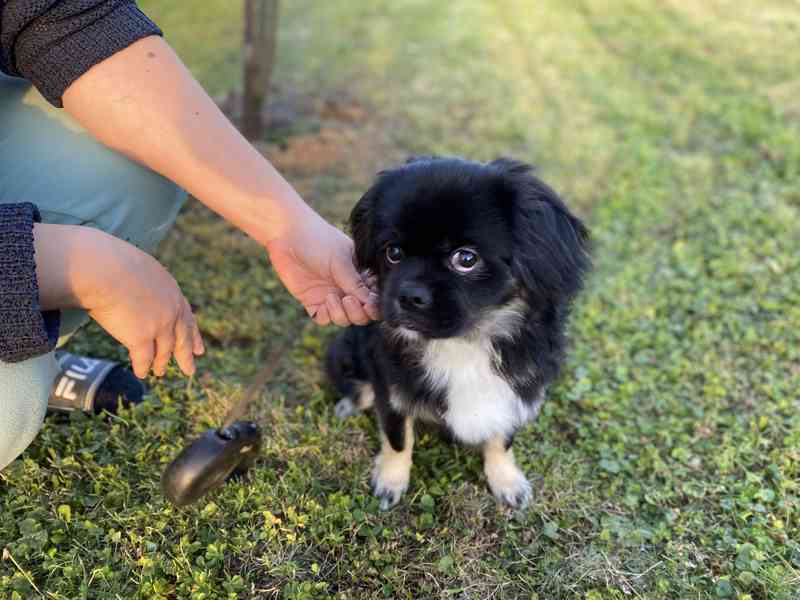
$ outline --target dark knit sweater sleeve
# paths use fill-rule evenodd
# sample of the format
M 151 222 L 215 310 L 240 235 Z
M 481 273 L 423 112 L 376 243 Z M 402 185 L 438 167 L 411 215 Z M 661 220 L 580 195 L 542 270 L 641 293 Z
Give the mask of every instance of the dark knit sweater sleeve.
M 163 34 L 159 28 L 140 11 L 134 0 L 0 0 L 0 69 L 8 74 L 28 78 L 53 105 L 61 106 L 62 95 L 69 85 L 96 64 L 144 37 Z
M 41 312 L 39 301 L 39 294 L 34 257 L 33 224 L 40 220 L 38 211 L 33 204 L 0 204 L 0 362 L 19 362 L 48 352 L 54 348 L 58 337 L 59 313 L 55 311 Z

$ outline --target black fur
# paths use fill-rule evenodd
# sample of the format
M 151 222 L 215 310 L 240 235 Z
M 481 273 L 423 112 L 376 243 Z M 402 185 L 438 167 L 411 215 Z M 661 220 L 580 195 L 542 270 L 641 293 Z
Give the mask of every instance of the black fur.
M 567 208 L 554 191 L 535 176 L 530 166 L 506 158 L 485 164 L 454 158 L 422 157 L 382 173 L 352 211 L 351 220 L 357 266 L 377 275 L 383 323 L 346 329 L 331 346 L 326 366 L 341 395 L 352 395 L 354 382 L 373 384 L 375 405 L 382 427 L 395 450 L 402 450 L 403 414 L 423 415 L 440 423 L 448 407 L 447 387 L 433 385 L 423 366 L 423 352 L 430 340 L 473 339 L 488 335 L 496 358 L 491 366 L 526 404 L 539 402 L 547 385 L 557 377 L 565 348 L 564 330 L 571 302 L 579 290 L 589 265 L 587 228 Z M 455 252 L 462 247 L 477 254 L 480 263 L 468 272 L 458 272 Z M 486 326 L 506 311 L 518 316 Z M 390 390 L 397 390 L 400 398 L 390 403 Z M 515 431 L 506 431 L 509 446 Z M 393 265 L 386 253 L 400 259 Z
M 370 362 L 367 353 L 370 339 L 374 325 L 363 327 L 354 326 L 346 329 L 341 335 L 337 336 L 328 348 L 325 365 L 327 374 L 341 397 L 353 397 L 356 393 L 356 383 L 367 383 L 370 379 L 368 370 Z

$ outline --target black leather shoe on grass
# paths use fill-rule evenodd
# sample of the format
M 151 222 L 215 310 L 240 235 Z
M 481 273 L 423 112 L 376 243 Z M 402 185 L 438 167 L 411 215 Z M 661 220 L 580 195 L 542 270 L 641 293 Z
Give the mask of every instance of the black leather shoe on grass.
M 91 358 L 74 355 L 64 351 L 57 351 L 56 356 L 60 369 L 60 374 L 56 377 L 48 403 L 48 411 L 67 412 L 78 410 L 92 414 L 99 414 L 104 410 L 115 415 L 119 404 L 126 406 L 141 403 L 145 392 L 145 387 L 131 371 L 112 361 Z

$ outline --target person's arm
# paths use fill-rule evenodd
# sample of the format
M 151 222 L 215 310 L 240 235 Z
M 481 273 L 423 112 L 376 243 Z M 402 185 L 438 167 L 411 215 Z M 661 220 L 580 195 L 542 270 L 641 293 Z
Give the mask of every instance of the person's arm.
M 310 211 L 294 191 L 230 124 L 160 36 L 161 30 L 140 11 L 133 0 L 6 0 L 0 4 L 0 70 L 30 79 L 48 100 L 56 106 L 63 106 L 101 142 L 143 163 L 179 184 L 263 244 L 280 235 L 290 219 L 306 217 Z
M 58 339 L 59 309 L 84 308 L 107 331 L 129 349 L 134 370 L 139 377 L 144 377 L 152 366 L 157 375 L 163 374 L 173 353 L 184 373 L 194 373 L 193 355 L 203 353 L 203 343 L 189 306 L 173 279 L 156 260 L 127 243 L 93 228 L 67 225 L 42 224 L 36 207 L 29 203 L 0 204 L 0 361 L 14 363 L 37 357 L 53 350 Z
M 38 299 L 34 290 L 35 310 L 50 310 L 82 307 L 104 329 L 128 349 L 134 372 L 141 378 L 146 376 L 151 367 L 156 375 L 163 375 L 172 355 L 187 376 L 195 372 L 194 355 L 203 353 L 204 345 L 190 307 L 173 278 L 154 258 L 130 244 L 94 228 L 68 225 L 36 223 L 33 227 L 33 248 L 35 252 L 35 273 L 29 274 L 33 281 L 38 281 Z M 13 346 L 19 341 L 7 340 Z
M 5 0 L 0 5 L 0 70 L 30 79 L 52 104 L 65 107 L 93 134 L 106 144 L 160 172 L 194 194 L 201 201 L 264 244 L 283 283 L 321 325 L 331 321 L 341 325 L 364 322 L 378 314 L 374 299 L 352 265 L 352 242 L 303 203 L 288 183 L 239 135 L 159 36 L 162 32 L 137 7 L 134 0 Z
M 137 42 L 93 67 L 69 86 L 63 96 L 64 108 L 96 138 L 106 145 L 144 164 L 173 181 L 263 245 L 282 235 L 296 221 L 311 217 L 311 209 L 302 201 L 294 190 L 256 150 L 246 141 L 194 79 L 163 38 L 152 36 Z
M 367 322 L 364 303 L 374 317 L 374 300 L 352 265 L 352 245 L 349 239 L 318 216 L 257 150 L 238 132 L 198 83 L 163 39 L 152 36 L 140 40 L 91 68 L 68 87 L 63 96 L 64 108 L 94 136 L 108 146 L 144 164 L 180 185 L 206 205 L 266 247 L 283 283 L 319 322 L 335 321 L 341 325 Z

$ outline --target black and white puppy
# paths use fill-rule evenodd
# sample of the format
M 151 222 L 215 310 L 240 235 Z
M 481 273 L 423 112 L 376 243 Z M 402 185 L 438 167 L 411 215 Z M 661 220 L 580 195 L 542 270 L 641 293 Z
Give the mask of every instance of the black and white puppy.
M 587 229 L 567 208 L 552 189 L 535 177 L 530 166 L 506 158 L 485 164 L 454 158 L 413 158 L 404 166 L 383 172 L 350 214 L 358 267 L 377 276 L 383 322 L 363 327 L 349 327 L 329 347 L 326 367 L 342 398 L 335 408 L 341 418 L 375 405 L 383 444 L 373 466 L 372 487 L 384 510 L 396 504 L 409 485 L 415 418 L 443 426 L 454 440 L 482 448 L 489 487 L 497 498 L 513 507 L 524 507 L 531 498 L 531 485 L 515 463 L 511 447 L 514 434 L 539 413 L 547 387 L 557 375 L 565 350 L 564 328 L 571 303 L 589 266 Z

